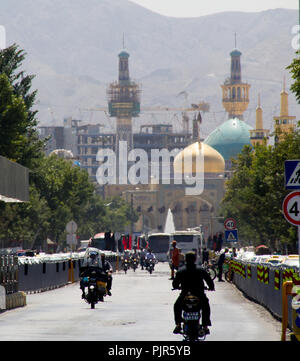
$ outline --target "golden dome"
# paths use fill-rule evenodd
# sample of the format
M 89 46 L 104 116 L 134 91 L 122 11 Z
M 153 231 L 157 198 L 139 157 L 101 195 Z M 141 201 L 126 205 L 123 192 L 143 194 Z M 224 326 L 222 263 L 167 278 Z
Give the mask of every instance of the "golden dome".
M 204 173 L 224 173 L 225 169 L 225 163 L 224 159 L 220 153 L 216 150 L 207 144 L 200 142 L 195 142 L 187 147 L 177 154 L 174 160 L 174 173 L 180 173 L 184 174 L 184 163 L 188 172 L 192 171 L 195 175 L 196 171 L 196 165 L 195 161 L 197 156 L 199 156 L 202 150 L 204 157 Z

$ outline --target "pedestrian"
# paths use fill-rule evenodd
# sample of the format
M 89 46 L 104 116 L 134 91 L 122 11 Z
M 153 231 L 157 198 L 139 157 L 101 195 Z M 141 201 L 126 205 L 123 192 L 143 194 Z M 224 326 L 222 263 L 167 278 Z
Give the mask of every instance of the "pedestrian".
M 217 252 L 221 251 L 223 244 L 223 236 L 221 232 L 220 232 L 217 237 L 217 245 L 216 250 Z
M 179 260 L 179 250 L 176 245 L 177 243 L 174 239 L 172 242 L 172 247 L 170 250 L 170 257 L 171 265 L 170 263 L 171 272 L 171 276 L 170 280 L 174 280 L 175 270 L 178 270 L 180 258 Z
M 224 282 L 224 280 L 222 280 L 223 269 L 223 265 L 225 261 L 225 256 L 228 251 L 227 247 L 225 250 L 225 251 L 220 254 L 217 264 L 218 268 L 218 281 L 220 282 Z

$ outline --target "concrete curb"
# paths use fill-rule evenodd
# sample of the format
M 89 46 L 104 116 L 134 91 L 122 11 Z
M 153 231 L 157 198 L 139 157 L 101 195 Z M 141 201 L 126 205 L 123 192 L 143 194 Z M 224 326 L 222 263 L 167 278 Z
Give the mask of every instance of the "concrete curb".
M 23 292 L 17 292 L 15 293 L 6 295 L 6 309 L 11 309 L 19 307 L 22 307 L 26 305 L 26 294 Z

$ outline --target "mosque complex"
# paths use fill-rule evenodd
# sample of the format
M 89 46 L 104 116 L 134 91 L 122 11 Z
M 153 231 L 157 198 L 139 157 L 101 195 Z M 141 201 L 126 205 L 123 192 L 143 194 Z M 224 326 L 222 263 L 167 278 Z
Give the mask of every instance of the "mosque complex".
M 140 216 L 138 221 L 133 227 L 132 231 L 139 232 L 155 231 L 163 232 L 168 209 L 172 211 L 175 229 L 180 230 L 202 226 L 206 238 L 210 235 L 224 231 L 223 218 L 218 216 L 219 207 L 225 192 L 225 181 L 230 175 L 231 159 L 237 157 L 244 145 L 267 144 L 269 139 L 269 130 L 263 128 L 263 112 L 259 96 L 256 111 L 256 123 L 254 129 L 243 120 L 243 113 L 248 109 L 250 84 L 242 82 L 241 57 L 242 53 L 238 49 L 234 49 L 230 54 L 231 60 L 230 77 L 221 85 L 222 93 L 222 103 L 228 115 L 228 119 L 210 133 L 204 140 L 200 142 L 200 124 L 198 123 L 197 134 L 183 150 L 176 155 L 171 165 L 173 171 L 172 175 L 185 172 L 184 164 L 188 165 L 187 169 L 192 169 L 194 175 L 196 171 L 195 160 L 200 151 L 204 158 L 204 185 L 201 194 L 187 195 L 184 186 L 173 183 L 167 184 L 160 183 L 152 184 L 149 179 L 149 184 L 127 185 L 105 185 L 105 198 L 120 194 L 139 211 Z M 139 107 L 137 86 L 132 84 L 129 77 L 128 64 L 129 53 L 123 50 L 119 55 L 119 94 L 109 98 L 109 108 L 114 107 L 114 115 L 117 119 L 117 128 L 123 130 L 121 138 L 127 141 L 131 147 L 133 143 L 132 138 L 131 123 L 132 117 L 137 115 L 136 111 Z M 288 96 L 284 85 L 281 94 L 281 105 L 280 116 L 274 117 L 275 131 L 279 129 L 283 132 L 291 131 L 295 128 L 294 121 L 295 117 L 288 114 Z M 127 99 L 127 103 L 120 101 L 121 93 L 129 95 L 131 91 L 133 100 Z M 129 90 L 122 89 L 122 84 L 130 86 Z M 110 87 L 109 94 L 113 93 Z M 127 110 L 131 107 L 133 112 Z
M 263 124 L 263 111 L 259 95 L 257 103 L 255 129 L 245 122 L 243 116 L 249 105 L 250 84 L 243 82 L 242 78 L 241 53 L 236 47 L 231 53 L 230 75 L 221 86 L 223 106 L 229 118 L 210 133 L 205 139 L 201 139 L 201 114 L 194 118 L 191 135 L 188 131 L 176 133 L 170 124 L 147 124 L 141 127 L 140 133 L 133 133 L 133 119 L 139 116 L 141 109 L 141 90 L 139 85 L 131 80 L 129 72 L 129 52 L 124 49 L 118 54 L 118 80 L 111 83 L 107 89 L 108 112 L 110 117 L 115 119 L 116 129 L 108 134 L 100 131 L 100 125 L 80 125 L 71 119 L 71 125 L 56 128 L 53 139 L 60 139 L 55 134 L 62 134 L 69 140 L 62 142 L 62 148 L 71 150 L 83 169 L 87 170 L 92 181 L 96 183 L 98 192 L 106 199 L 116 196 L 122 196 L 139 214 L 139 220 L 130 226 L 128 232 L 132 233 L 163 232 L 168 212 L 172 212 L 175 229 L 180 230 L 202 226 L 205 238 L 224 231 L 224 220 L 219 214 L 220 205 L 225 193 L 225 184 L 231 173 L 232 158 L 236 158 L 245 145 L 268 144 L 270 134 Z M 148 156 L 147 160 L 143 160 L 139 171 L 147 174 L 148 180 L 131 184 L 124 182 L 101 184 L 96 180 L 101 165 L 97 156 L 100 149 L 112 150 L 120 158 L 120 151 L 129 154 L 131 150 L 142 149 Z M 282 134 L 295 130 L 295 117 L 288 114 L 288 94 L 283 80 L 283 87 L 280 97 L 280 114 L 274 117 L 275 143 L 280 141 Z M 197 176 L 199 154 L 203 159 L 201 173 L 203 184 L 200 192 L 187 192 L 186 184 L 175 182 L 179 174 L 186 180 L 192 169 L 192 174 Z M 155 162 L 151 161 L 152 149 L 166 149 L 170 152 L 180 149 L 181 151 L 168 160 L 162 158 L 158 160 L 159 170 L 158 179 L 153 179 L 153 174 L 149 171 Z M 162 176 L 165 169 L 169 169 L 170 181 L 165 181 Z M 51 127 L 44 127 L 44 137 Z M 130 161 L 125 172 L 130 173 Z M 59 148 L 57 140 L 53 147 Z M 123 144 L 127 145 L 125 149 L 119 146 Z M 118 181 L 121 174 L 116 174 Z

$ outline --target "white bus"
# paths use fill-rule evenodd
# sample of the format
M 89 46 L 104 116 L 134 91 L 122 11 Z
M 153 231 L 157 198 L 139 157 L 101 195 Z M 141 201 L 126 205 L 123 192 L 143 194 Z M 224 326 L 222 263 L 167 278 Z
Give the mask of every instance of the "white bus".
M 183 231 L 185 230 L 182 231 L 175 231 L 175 232 L 171 234 L 171 242 L 175 239 L 177 248 L 181 249 L 181 253 L 185 254 L 190 251 L 194 251 L 199 258 L 200 254 L 203 244 L 203 237 L 202 232 L 193 230 Z
M 148 246 L 152 251 L 155 255 L 157 260 L 160 261 L 167 261 L 167 257 L 170 245 L 171 239 L 171 234 L 167 233 L 153 233 L 149 235 L 148 236 Z

